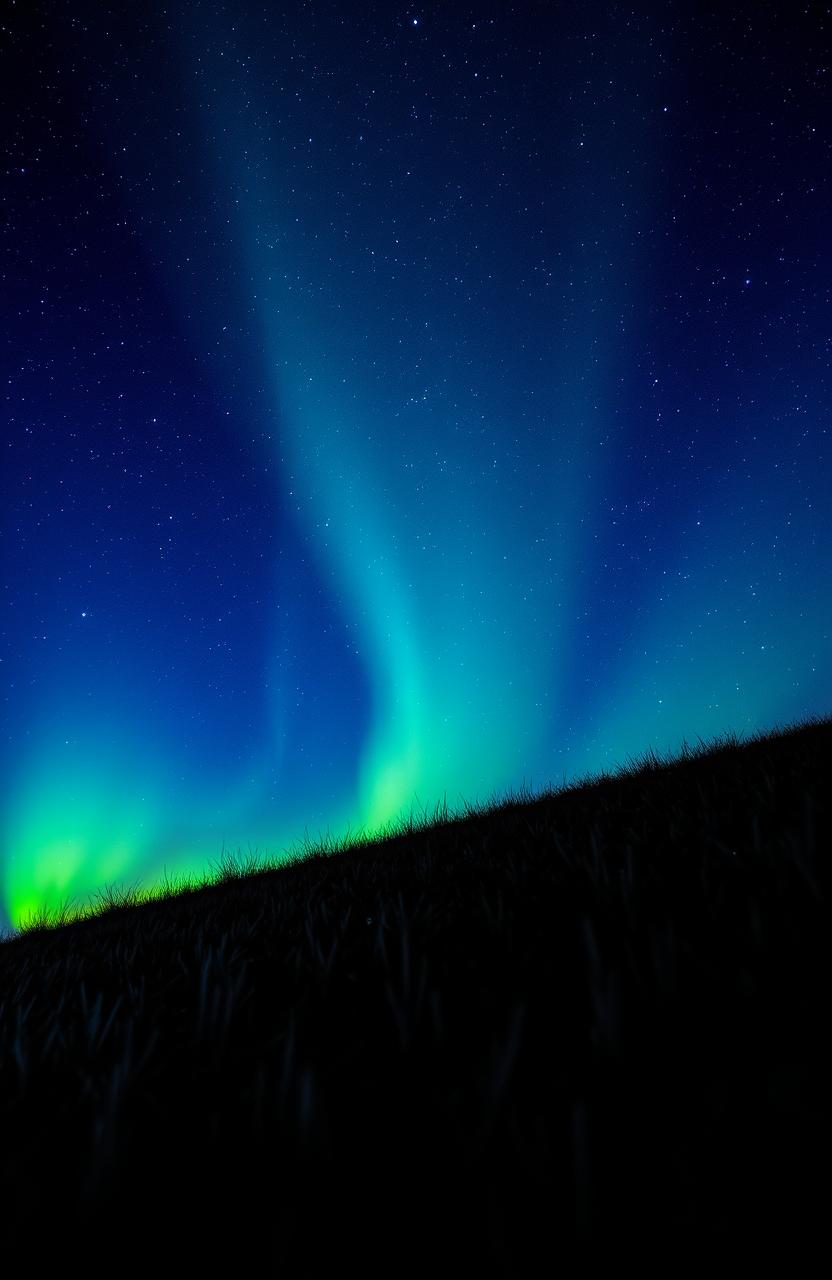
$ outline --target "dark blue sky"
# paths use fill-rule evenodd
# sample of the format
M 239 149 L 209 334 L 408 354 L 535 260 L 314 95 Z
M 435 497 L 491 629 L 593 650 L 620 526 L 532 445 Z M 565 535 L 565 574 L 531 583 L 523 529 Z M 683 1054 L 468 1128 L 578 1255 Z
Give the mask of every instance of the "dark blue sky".
M 2 905 L 9 918 L 114 881 L 204 870 L 225 843 L 275 854 L 304 832 L 380 826 L 413 806 L 484 799 L 528 783 L 536 788 L 726 730 L 749 731 L 832 710 L 831 593 L 829 18 L 823 6 L 506 4 L 393 6 L 353 3 L 119 6 L 13 5 L 4 32 L 3 306 L 6 440 L 3 479 L 4 683 Z

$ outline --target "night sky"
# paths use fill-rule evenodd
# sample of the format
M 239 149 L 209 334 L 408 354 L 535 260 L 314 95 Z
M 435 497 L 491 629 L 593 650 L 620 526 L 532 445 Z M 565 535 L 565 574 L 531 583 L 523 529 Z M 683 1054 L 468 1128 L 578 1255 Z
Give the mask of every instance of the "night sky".
M 379 828 L 399 815 L 551 785 L 732 730 L 744 734 L 832 711 L 832 435 L 830 431 L 830 21 L 826 5 L 746 3 L 292 3 L 50 4 L 10 3 L 2 27 L 3 676 L 1 922 L 121 882 L 205 872 L 224 847 L 275 856 L 305 834 Z

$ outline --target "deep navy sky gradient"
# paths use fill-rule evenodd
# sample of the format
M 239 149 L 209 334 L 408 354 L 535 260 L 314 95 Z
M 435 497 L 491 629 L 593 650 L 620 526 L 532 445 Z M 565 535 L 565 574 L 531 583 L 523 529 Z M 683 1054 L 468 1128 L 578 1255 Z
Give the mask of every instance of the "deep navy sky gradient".
M 832 710 L 832 440 L 830 436 L 830 16 L 822 4 L 253 4 L 15 4 L 3 28 L 2 308 L 4 325 L 2 911 L 13 922 L 41 903 L 88 895 L 107 881 L 203 869 L 225 844 L 277 852 L 303 832 L 379 826 L 415 803 L 484 799 L 528 782 L 535 788 L 730 729 L 745 732 Z

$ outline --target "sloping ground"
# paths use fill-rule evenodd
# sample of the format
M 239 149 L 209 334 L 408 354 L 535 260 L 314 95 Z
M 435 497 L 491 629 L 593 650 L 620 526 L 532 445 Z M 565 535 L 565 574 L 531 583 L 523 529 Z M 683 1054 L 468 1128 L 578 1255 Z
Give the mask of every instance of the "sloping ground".
M 535 1275 L 573 1254 L 601 1258 L 635 1247 L 738 1246 L 745 1252 L 819 1237 L 825 1213 L 826 1034 L 832 721 L 827 721 L 434 827 L 351 851 L 13 939 L 0 946 L 0 1173 L 7 1259 L 63 1265 L 71 1253 L 92 1270 L 168 1266 L 318 1275 L 349 1267 L 366 1276 L 458 1272 L 505 1276 Z

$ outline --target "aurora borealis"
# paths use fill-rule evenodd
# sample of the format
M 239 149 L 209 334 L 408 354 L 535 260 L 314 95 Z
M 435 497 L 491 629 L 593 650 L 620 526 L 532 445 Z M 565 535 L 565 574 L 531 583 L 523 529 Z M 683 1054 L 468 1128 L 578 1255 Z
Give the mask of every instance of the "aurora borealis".
M 205 871 L 224 846 L 276 855 L 305 833 L 377 830 L 401 814 L 542 787 L 729 730 L 745 733 L 832 711 L 832 440 L 830 436 L 830 141 L 828 16 L 818 7 L 686 4 L 252 4 L 171 4 L 167 7 L 19 4 L 9 17 L 3 210 L 6 438 L 3 476 L 4 708 L 0 919 L 14 924 L 38 906 L 85 899 L 106 884 Z

